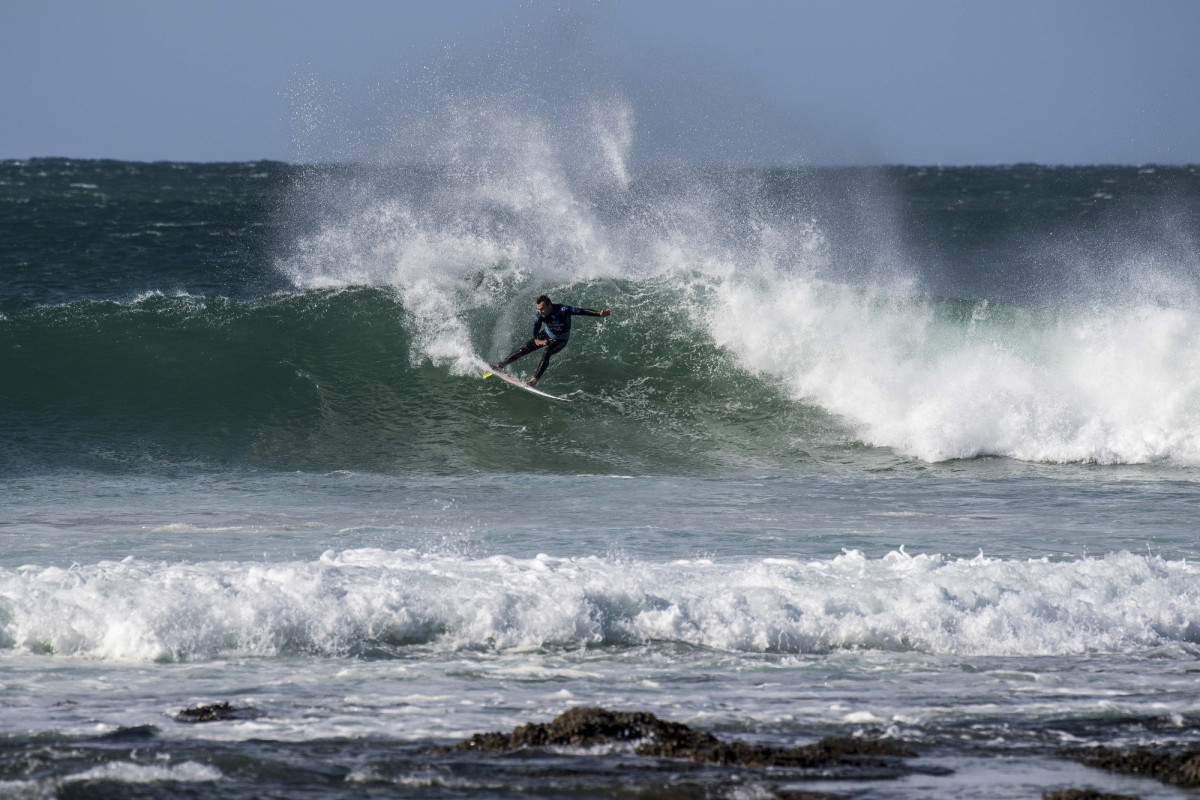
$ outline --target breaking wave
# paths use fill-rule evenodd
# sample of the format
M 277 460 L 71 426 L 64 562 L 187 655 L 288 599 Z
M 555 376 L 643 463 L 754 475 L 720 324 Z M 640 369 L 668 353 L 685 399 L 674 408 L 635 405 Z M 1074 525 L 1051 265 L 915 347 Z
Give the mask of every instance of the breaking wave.
M 367 549 L 327 553 L 316 562 L 171 564 L 130 558 L 83 567 L 0 570 L 0 645 L 4 650 L 116 660 L 203 660 L 237 656 L 319 655 L 324 656 L 395 657 L 417 648 L 477 651 L 679 645 L 737 652 L 802 654 L 861 649 L 947 654 L 1013 656 L 1135 652 L 1174 645 L 1194 654 L 1200 641 L 1200 570 L 1193 564 L 1124 552 L 1069 561 L 962 559 L 894 552 L 873 560 L 854 550 L 832 559 L 808 561 L 779 558 L 737 561 L 685 560 L 662 563 L 588 557 L 480 558 Z

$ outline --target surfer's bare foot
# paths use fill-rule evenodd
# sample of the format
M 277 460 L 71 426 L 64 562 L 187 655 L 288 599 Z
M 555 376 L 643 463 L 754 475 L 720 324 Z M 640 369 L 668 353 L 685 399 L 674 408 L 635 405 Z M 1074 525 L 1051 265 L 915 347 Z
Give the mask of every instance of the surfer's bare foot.
M 528 387 L 532 388 L 536 387 L 537 383 L 537 379 L 531 379 L 525 382 L 525 384 Z

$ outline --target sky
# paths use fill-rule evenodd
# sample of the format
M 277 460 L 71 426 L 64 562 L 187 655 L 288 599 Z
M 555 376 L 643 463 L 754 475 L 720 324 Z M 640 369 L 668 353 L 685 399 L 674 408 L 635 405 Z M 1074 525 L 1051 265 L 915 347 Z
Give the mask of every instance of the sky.
M 0 159 L 44 156 L 190 161 L 307 161 L 421 157 L 421 130 L 436 127 L 446 103 L 502 103 L 561 127 L 597 105 L 630 109 L 633 157 L 720 163 L 797 164 L 1200 163 L 1200 0 L 816 0 L 720 2 L 705 0 L 546 2 L 487 0 L 387 2 L 380 0 L 5 0 L 0 6 Z

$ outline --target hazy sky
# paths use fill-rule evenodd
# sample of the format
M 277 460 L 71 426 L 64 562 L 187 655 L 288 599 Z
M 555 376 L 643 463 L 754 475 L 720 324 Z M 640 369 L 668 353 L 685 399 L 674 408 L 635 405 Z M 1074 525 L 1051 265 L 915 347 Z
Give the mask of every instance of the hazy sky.
M 634 155 L 709 161 L 932 164 L 1200 162 L 1200 0 L 824 0 L 781 2 L 696 2 L 692 0 L 570 2 L 373 2 L 349 0 L 152 0 L 4 0 L 0 7 L 0 158 L 54 156 L 184 160 L 318 159 L 368 157 L 437 117 L 430 111 L 446 98 L 502 96 L 559 125 L 594 98 L 618 98 L 633 111 Z

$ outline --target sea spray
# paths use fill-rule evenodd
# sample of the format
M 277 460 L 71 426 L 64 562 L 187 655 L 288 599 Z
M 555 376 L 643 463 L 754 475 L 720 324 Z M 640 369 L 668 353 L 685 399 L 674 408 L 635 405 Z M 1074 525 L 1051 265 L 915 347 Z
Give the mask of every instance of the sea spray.
M 445 108 L 444 133 L 433 152 L 440 168 L 422 186 L 408 180 L 384 184 L 367 179 L 357 183 L 349 199 L 352 211 L 340 211 L 314 234 L 302 238 L 279 268 L 301 287 L 372 285 L 393 287 L 400 293 L 417 343 L 412 358 L 449 366 L 457 375 L 473 373 L 481 358 L 468 341 L 462 316 L 473 309 L 494 304 L 499 293 L 527 283 L 534 273 L 539 280 L 589 277 L 611 270 L 612 257 L 598 219 L 577 195 L 545 120 L 513 109 L 451 103 Z M 628 110 L 617 102 L 610 113 L 615 115 L 615 131 L 608 128 L 597 109 L 592 128 L 600 142 L 591 142 L 620 190 L 628 183 L 624 151 L 629 147 Z

